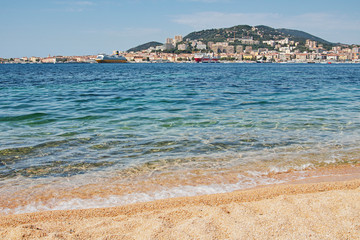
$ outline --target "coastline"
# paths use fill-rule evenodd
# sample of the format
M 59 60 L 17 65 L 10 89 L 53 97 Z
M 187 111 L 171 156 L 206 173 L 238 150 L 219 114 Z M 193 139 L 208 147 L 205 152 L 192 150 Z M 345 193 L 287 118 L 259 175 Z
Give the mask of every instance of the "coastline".
M 25 214 L 0 216 L 0 237 L 4 239 L 36 239 L 40 238 L 53 239 L 61 238 L 66 239 L 178 239 L 267 239 L 271 238 L 284 239 L 294 238 L 301 239 L 356 239 L 360 234 L 360 176 L 359 165 L 354 166 L 343 166 L 319 171 L 328 171 L 333 174 L 318 178 L 314 172 L 304 179 L 277 185 L 262 186 L 250 189 L 218 194 L 189 197 L 174 198 L 134 204 L 117 207 L 105 208 L 40 212 Z
M 268 64 L 270 63 L 273 64 L 317 64 L 315 65 L 322 64 L 326 64 L 324 65 L 333 64 L 360 64 L 360 61 L 337 62 L 326 61 L 318 62 L 298 61 L 299 62 L 293 61 L 283 61 L 285 62 L 262 62 Z M 4 62 L 0 62 L 0 64 L 13 64 L 17 65 L 22 64 L 42 64 L 46 65 L 61 64 L 59 65 L 66 64 L 98 64 L 95 62 L 59 62 L 53 63 L 33 62 Z M 197 62 L 193 61 L 184 61 L 164 62 L 149 61 L 146 61 L 142 62 L 126 62 L 129 64 L 135 64 L 154 63 L 158 64 L 171 63 L 178 63 L 197 64 Z M 251 61 L 220 61 L 216 63 L 227 63 L 244 64 L 263 63 L 261 62 Z

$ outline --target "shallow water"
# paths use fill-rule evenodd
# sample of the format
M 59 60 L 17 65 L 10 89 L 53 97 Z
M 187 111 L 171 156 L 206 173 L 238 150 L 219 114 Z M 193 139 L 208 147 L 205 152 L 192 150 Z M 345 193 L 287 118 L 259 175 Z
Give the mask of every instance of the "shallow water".
M 360 154 L 360 65 L 350 64 L 315 65 L 299 64 L 47 64 L 35 65 L 0 65 L 0 208 L 2 213 L 15 213 L 41 210 L 110 206 L 169 197 L 223 192 L 277 182 L 270 174 L 292 170 L 299 171 L 331 165 L 358 163 Z

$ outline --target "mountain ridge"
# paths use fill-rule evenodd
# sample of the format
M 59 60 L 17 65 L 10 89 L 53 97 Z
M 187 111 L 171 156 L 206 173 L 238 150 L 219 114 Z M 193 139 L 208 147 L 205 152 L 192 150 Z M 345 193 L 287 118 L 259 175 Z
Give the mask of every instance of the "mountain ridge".
M 197 31 L 192 32 L 185 36 L 184 39 L 197 40 L 201 38 L 206 41 L 215 40 L 225 40 L 226 38 L 230 38 L 234 35 L 237 37 L 253 37 L 254 40 L 264 40 L 262 41 L 270 40 L 273 38 L 278 39 L 287 37 L 291 40 L 304 42 L 308 39 L 314 41 L 316 41 L 322 44 L 328 44 L 332 45 L 335 44 L 321 38 L 300 30 L 289 29 L 285 28 L 280 28 L 276 29 L 265 25 L 249 26 L 251 25 L 237 25 L 231 27 L 225 28 L 209 29 Z
M 154 47 L 163 45 L 164 44 L 156 41 L 151 41 L 146 43 L 145 43 L 129 49 L 128 48 L 127 52 L 135 51 L 134 52 L 145 50 L 151 47 Z
M 249 26 L 251 25 L 235 25 L 235 26 L 224 28 L 218 28 L 206 29 L 198 31 L 194 31 L 186 35 L 183 39 L 186 40 L 197 40 L 202 41 L 206 43 L 211 42 L 221 42 L 228 41 L 228 39 L 234 39 L 232 45 L 247 45 L 241 43 L 241 39 L 252 39 L 259 44 L 251 44 L 255 47 L 267 47 L 267 45 L 262 43 L 264 42 L 262 41 L 279 40 L 287 38 L 291 41 L 298 42 L 301 47 L 305 50 L 305 44 L 307 40 L 315 41 L 323 45 L 325 49 L 330 49 L 337 44 L 328 41 L 316 36 L 300 30 L 281 28 L 276 29 L 265 25 Z M 152 41 L 130 49 L 126 52 L 134 51 L 134 52 L 149 49 L 147 48 L 163 45 L 161 42 Z

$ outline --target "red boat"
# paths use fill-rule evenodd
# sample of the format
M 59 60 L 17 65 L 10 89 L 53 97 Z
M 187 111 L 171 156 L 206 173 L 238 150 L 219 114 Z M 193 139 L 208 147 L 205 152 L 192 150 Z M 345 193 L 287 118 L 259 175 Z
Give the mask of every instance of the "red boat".
M 220 60 L 216 57 L 205 54 L 195 54 L 194 59 L 197 63 L 216 63 Z

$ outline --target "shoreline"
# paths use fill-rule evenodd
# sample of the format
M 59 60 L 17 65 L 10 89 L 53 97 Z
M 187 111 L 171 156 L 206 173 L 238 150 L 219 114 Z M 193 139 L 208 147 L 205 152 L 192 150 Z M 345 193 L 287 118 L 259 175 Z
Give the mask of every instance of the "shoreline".
M 360 165 L 350 167 L 337 167 L 332 170 L 333 176 L 312 177 L 283 184 L 260 186 L 254 188 L 226 193 L 188 197 L 173 198 L 142 203 L 138 203 L 116 207 L 73 210 L 63 210 L 0 216 L 0 237 L 4 239 L 14 237 L 24 237 L 29 240 L 44 237 L 48 239 L 62 238 L 67 239 L 131 239 L 146 238 L 164 239 L 168 237 L 172 239 L 191 239 L 195 238 L 204 239 L 235 239 L 237 235 L 241 239 L 249 238 L 267 239 L 269 231 L 277 238 L 289 238 L 299 236 L 299 239 L 312 238 L 316 239 L 347 238 L 353 239 L 360 234 Z M 243 229 L 240 222 L 249 228 Z M 313 226 L 317 226 L 316 232 Z
M 315 65 L 322 64 L 360 64 L 360 61 L 339 62 L 333 61 L 313 62 L 306 62 L 308 61 L 303 62 L 299 61 L 300 62 L 294 62 L 290 61 L 286 62 L 266 62 L 246 61 L 220 61 L 216 63 L 226 63 L 245 64 L 262 63 L 283 64 L 317 64 Z M 0 63 L 1 64 L 21 65 L 22 64 L 43 64 L 47 65 L 60 64 L 60 65 L 65 64 L 99 64 L 95 62 L 58 62 L 54 63 L 26 62 L 10 62 L 3 62 L 5 63 Z M 152 61 L 146 62 L 129 62 L 131 61 L 125 63 L 130 64 L 139 64 L 154 63 L 158 64 L 169 63 L 180 63 L 194 64 L 198 63 L 194 61 L 166 62 L 150 62 Z
M 329 165 L 320 167 L 301 170 L 296 170 L 290 169 L 286 171 L 264 173 L 253 171 L 246 172 L 242 171 L 241 173 L 236 169 L 226 172 L 212 172 L 212 178 L 207 177 L 209 173 L 198 173 L 194 175 L 185 177 L 185 172 L 179 172 L 171 178 L 167 175 L 159 175 L 155 178 L 137 179 L 132 179 L 136 185 L 132 184 L 131 181 L 121 182 L 121 178 L 115 177 L 109 179 L 98 183 L 90 183 L 78 186 L 59 186 L 43 185 L 40 183 L 34 183 L 34 187 L 28 189 L 24 188 L 19 188 L 12 195 L 10 191 L 0 199 L 0 210 L 2 210 L 0 216 L 47 211 L 104 208 L 122 206 L 137 203 L 143 203 L 173 198 L 198 196 L 247 190 L 278 185 L 302 183 L 311 183 L 323 181 L 338 181 L 345 180 L 360 179 L 360 164 L 354 164 Z M 12 189 L 0 189 L 6 191 Z M 241 174 L 242 178 L 237 177 Z

